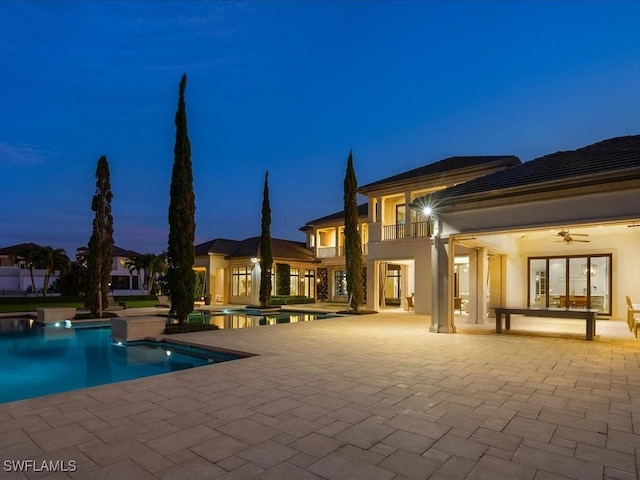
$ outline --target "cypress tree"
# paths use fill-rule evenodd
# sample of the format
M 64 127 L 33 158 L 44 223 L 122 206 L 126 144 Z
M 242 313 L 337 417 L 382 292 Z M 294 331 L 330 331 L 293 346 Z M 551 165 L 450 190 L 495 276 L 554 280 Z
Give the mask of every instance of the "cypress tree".
M 345 241 L 346 272 L 347 286 L 350 296 L 350 303 L 349 308 L 354 311 L 358 311 L 358 306 L 362 304 L 364 295 L 363 290 L 361 244 L 360 234 L 358 230 L 357 191 L 357 181 L 355 171 L 353 165 L 352 152 L 350 151 L 348 159 L 346 173 L 344 181 L 344 197 L 345 227 L 344 231 Z
M 166 276 L 172 309 L 180 323 L 184 323 L 189 313 L 193 310 L 194 302 L 195 274 L 193 270 L 195 259 L 194 243 L 195 229 L 195 197 L 193 189 L 193 179 L 190 144 L 187 129 L 187 121 L 184 95 L 186 84 L 186 74 L 184 74 L 179 85 L 179 97 L 177 110 L 175 115 L 176 135 L 174 150 L 174 159 L 170 190 L 170 201 L 168 217 L 169 221 L 169 231 L 167 255 L 168 270 Z
M 271 272 L 273 260 L 270 229 L 271 221 L 271 212 L 269 199 L 268 176 L 268 170 L 265 175 L 263 195 L 261 229 L 260 248 L 260 263 L 261 271 L 259 297 L 260 306 L 266 306 L 271 295 Z
M 92 234 L 88 246 L 87 269 L 87 290 L 85 300 L 85 305 L 93 315 L 97 314 L 101 317 L 103 311 L 107 304 L 107 298 L 112 267 L 113 255 L 113 220 L 111 209 L 112 196 L 110 181 L 110 172 L 106 156 L 101 156 L 97 163 L 96 176 L 96 192 L 93 198 L 91 210 L 95 212 Z

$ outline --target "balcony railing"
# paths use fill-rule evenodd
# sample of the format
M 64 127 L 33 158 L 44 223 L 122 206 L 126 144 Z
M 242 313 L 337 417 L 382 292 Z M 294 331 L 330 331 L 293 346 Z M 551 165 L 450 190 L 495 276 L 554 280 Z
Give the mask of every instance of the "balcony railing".
M 383 225 L 382 240 L 390 240 L 401 239 L 405 238 L 406 228 L 406 224 L 397 224 L 393 225 Z
M 318 247 L 317 250 L 317 257 L 320 258 L 324 258 L 335 257 L 336 255 L 336 248 L 334 247 Z
M 317 258 L 329 258 L 333 257 L 340 256 L 340 257 L 345 255 L 345 246 L 341 246 L 337 247 L 317 247 Z M 362 254 L 364 255 L 368 254 L 368 244 L 362 244 Z
M 430 222 L 424 221 L 422 222 L 416 222 L 411 224 L 411 229 L 408 228 L 406 224 L 386 225 L 382 225 L 382 241 L 409 238 L 431 237 Z
M 431 222 L 427 221 L 423 221 L 421 222 L 416 222 L 412 224 L 412 235 L 414 238 L 427 237 L 432 237 L 431 226 Z

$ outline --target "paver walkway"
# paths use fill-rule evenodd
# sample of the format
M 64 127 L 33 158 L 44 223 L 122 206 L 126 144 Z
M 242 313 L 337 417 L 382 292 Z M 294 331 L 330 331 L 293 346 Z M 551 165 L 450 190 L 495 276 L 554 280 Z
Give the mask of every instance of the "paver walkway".
M 596 341 L 518 335 L 429 333 L 427 316 L 382 314 L 258 328 L 181 335 L 199 343 L 260 354 L 254 357 L 174 373 L 24 401 L 0 405 L 0 460 L 5 460 L 77 461 L 75 473 L 8 473 L 0 467 L 0 478 L 161 479 L 369 479 L 491 479 L 637 479 L 640 447 L 640 339 L 602 338 Z

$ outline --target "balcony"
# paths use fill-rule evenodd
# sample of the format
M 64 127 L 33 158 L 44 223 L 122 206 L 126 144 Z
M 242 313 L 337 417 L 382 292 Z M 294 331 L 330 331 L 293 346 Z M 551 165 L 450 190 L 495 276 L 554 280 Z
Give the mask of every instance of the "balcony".
M 317 247 L 316 252 L 317 258 L 328 258 L 335 257 L 336 255 L 336 247 Z
M 405 224 L 387 225 L 382 225 L 382 241 L 409 238 L 418 238 L 431 237 L 431 233 L 430 222 L 424 221 L 422 222 L 416 222 L 411 224 L 410 226 Z
M 338 247 L 318 247 L 316 250 L 316 254 L 317 258 L 328 258 L 337 257 L 337 256 L 341 257 L 345 255 L 345 246 L 340 246 Z M 368 255 L 368 244 L 362 244 L 362 255 Z

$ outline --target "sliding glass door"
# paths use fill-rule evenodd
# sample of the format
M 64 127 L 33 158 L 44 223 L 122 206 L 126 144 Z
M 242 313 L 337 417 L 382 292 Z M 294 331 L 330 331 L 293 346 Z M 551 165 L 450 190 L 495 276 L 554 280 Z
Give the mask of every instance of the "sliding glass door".
M 612 254 L 576 256 L 532 257 L 528 259 L 528 307 L 589 308 L 598 309 L 601 315 L 611 315 L 612 261 Z

